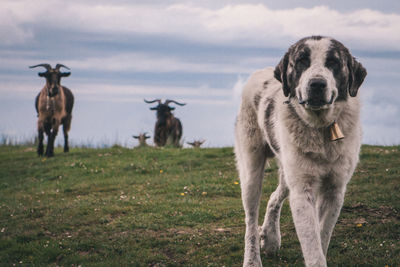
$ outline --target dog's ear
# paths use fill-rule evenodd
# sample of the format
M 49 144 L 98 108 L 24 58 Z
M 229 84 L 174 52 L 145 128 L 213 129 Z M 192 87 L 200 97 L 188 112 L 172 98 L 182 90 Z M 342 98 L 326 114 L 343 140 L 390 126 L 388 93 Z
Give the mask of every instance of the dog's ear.
M 284 56 L 276 67 L 274 71 L 274 75 L 275 79 L 276 79 L 282 83 L 282 85 L 283 91 L 285 96 L 288 97 L 290 92 L 290 89 L 288 85 L 287 78 L 287 69 L 289 61 L 289 50 Z
M 357 94 L 359 88 L 363 82 L 365 77 L 366 77 L 367 73 L 366 69 L 362 66 L 362 64 L 357 61 L 354 57 L 350 56 L 348 61 L 349 77 L 349 93 L 351 97 L 355 97 Z

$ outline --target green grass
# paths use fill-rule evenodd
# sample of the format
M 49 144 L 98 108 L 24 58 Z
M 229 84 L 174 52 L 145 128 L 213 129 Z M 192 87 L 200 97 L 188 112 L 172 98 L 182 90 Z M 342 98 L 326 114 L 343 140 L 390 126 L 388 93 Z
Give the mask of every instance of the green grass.
M 25 146 L 0 146 L 0 265 L 72 266 L 241 266 L 243 257 L 244 215 L 232 148 L 184 149 L 157 149 L 153 148 L 131 149 L 116 147 L 105 149 L 85 149 L 73 148 L 69 154 L 62 153 L 60 148 L 56 149 L 56 157 L 47 159 L 37 157 L 34 148 Z M 400 266 L 400 147 L 385 147 L 363 146 L 360 163 L 347 191 L 344 207 L 334 232 L 328 253 L 329 266 L 386 266 Z M 278 255 L 272 258 L 262 256 L 264 266 L 303 266 L 303 259 L 287 202 L 284 203 L 281 220 L 282 248 Z M 266 171 L 261 208 L 260 223 L 261 225 L 268 197 L 277 184 L 277 166 L 272 162 L 272 168 Z

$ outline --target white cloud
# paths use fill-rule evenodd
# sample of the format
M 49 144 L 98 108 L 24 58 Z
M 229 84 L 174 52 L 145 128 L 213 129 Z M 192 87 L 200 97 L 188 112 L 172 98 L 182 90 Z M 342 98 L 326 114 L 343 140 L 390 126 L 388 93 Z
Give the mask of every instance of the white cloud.
M 376 145 L 400 145 L 399 128 L 393 125 L 377 124 L 366 124 L 366 122 L 363 126 L 363 143 L 367 144 Z
M 233 87 L 233 99 L 238 102 L 240 100 L 242 93 L 244 87 L 247 82 L 247 79 L 243 78 L 242 76 L 238 76 L 238 78 L 234 86 Z
M 168 98 L 187 103 L 218 106 L 232 105 L 231 94 L 229 90 L 210 88 L 206 86 L 194 88 L 188 87 L 174 87 L 138 85 L 116 85 L 94 84 L 81 84 L 76 86 L 75 94 L 81 99 L 87 101 L 101 101 L 124 102 L 136 102 L 143 103 L 144 98 L 151 100 L 160 98 L 164 100 Z
M 110 56 L 86 58 L 77 60 L 66 60 L 64 63 L 69 66 L 75 66 L 75 69 L 110 71 L 135 72 L 159 72 L 163 73 L 170 72 L 195 73 L 247 73 L 253 70 L 250 64 L 228 64 L 224 62 L 208 63 L 202 62 L 201 58 L 196 61 L 190 61 L 171 56 L 146 53 L 123 53 Z
M 16 14 L 17 8 L 13 5 L 8 5 L 8 2 L 0 2 L 0 19 L 1 17 L 0 26 L 0 36 L 2 36 L 0 44 L 4 45 L 17 44 L 23 43 L 33 38 L 33 32 L 29 29 L 22 26 L 23 20 Z
M 202 96 L 213 97 L 229 97 L 230 93 L 228 90 L 209 88 L 205 86 L 197 88 L 185 87 L 175 87 L 159 86 L 137 85 L 123 85 L 101 84 L 92 83 L 88 84 L 79 84 L 79 89 L 75 90 L 80 94 L 90 96 L 95 94 L 106 95 L 130 95 L 141 96 L 145 95 L 154 96 L 173 96 L 198 97 Z
M 362 47 L 399 49 L 398 44 L 400 40 L 400 14 L 390 14 L 367 9 L 360 9 L 346 13 L 342 13 L 325 6 L 318 6 L 311 8 L 299 8 L 274 10 L 263 4 L 245 4 L 227 5 L 218 9 L 197 6 L 192 4 L 178 4 L 166 6 L 158 5 L 140 5 L 127 3 L 101 3 L 53 0 L 55 1 L 39 0 L 35 1 L 25 0 L 18 1 L 10 0 L 1 1 L 0 7 L 2 20 L 0 27 L 0 33 L 7 33 L 11 35 L 6 41 L 17 43 L 24 39 L 29 40 L 32 36 L 33 26 L 43 25 L 54 28 L 72 29 L 76 31 L 100 33 L 122 33 L 127 34 L 136 33 L 170 35 L 199 42 L 259 46 L 268 46 L 287 45 L 288 40 L 292 41 L 304 36 L 315 34 L 330 35 L 351 44 Z
M 225 55 L 223 49 L 234 46 L 287 48 L 292 42 L 306 35 L 319 34 L 332 36 L 340 40 L 352 50 L 383 51 L 387 49 L 399 51 L 400 35 L 400 14 L 361 9 L 343 12 L 327 7 L 273 9 L 263 4 L 225 4 L 221 1 L 195 2 L 179 4 L 167 4 L 163 1 L 156 5 L 140 4 L 136 1 L 76 0 L 0 0 L 0 47 L 7 48 L 0 51 L 0 92 L 3 100 L 23 99 L 30 101 L 32 110 L 34 98 L 45 82 L 36 75 L 39 69 L 29 70 L 27 66 L 43 62 L 58 63 L 53 61 L 57 57 L 75 73 L 82 74 L 64 81 L 74 92 L 77 100 L 75 122 L 85 114 L 79 112 L 80 103 L 96 106 L 96 101 L 113 102 L 114 107 L 143 103 L 143 98 L 172 98 L 204 108 L 198 116 L 204 116 L 204 110 L 212 109 L 204 120 L 195 123 L 206 132 L 209 122 L 218 125 L 233 121 L 242 89 L 246 81 L 246 75 L 255 69 L 276 65 L 280 58 L 267 57 L 273 53 L 259 49 L 264 54 L 256 55 L 248 49 L 236 49 L 247 53 L 232 57 L 232 49 Z M 364 140 L 369 143 L 398 143 L 399 113 L 397 91 L 399 63 L 396 57 L 391 58 L 387 55 L 381 59 L 378 52 L 375 58 L 362 57 L 361 62 L 369 70 L 365 85 L 370 86 L 359 90 L 363 97 L 363 108 Z M 226 89 L 204 87 L 178 87 L 169 81 L 168 86 L 145 85 L 149 81 L 137 77 L 137 84 L 127 85 L 126 77 L 117 81 L 113 75 L 122 71 L 125 77 L 131 73 L 151 72 L 158 73 L 193 73 L 234 74 L 233 79 L 239 74 L 236 81 L 213 82 Z M 108 43 L 121 44 L 118 39 L 130 40 L 148 35 L 156 35 L 167 39 L 173 37 L 190 41 L 186 44 L 177 42 L 185 53 L 168 51 L 168 45 L 158 44 L 148 49 L 133 47 L 127 52 L 114 49 L 105 50 L 103 46 L 95 47 L 105 37 Z M 66 30 L 67 38 L 73 38 L 71 50 L 59 54 L 55 49 L 47 52 L 48 45 L 39 49 L 39 29 L 41 38 L 53 38 L 52 33 L 59 30 Z M 203 45 L 185 50 L 190 43 L 217 44 L 217 53 L 207 51 L 207 57 L 200 55 L 188 55 L 189 51 L 197 52 Z M 221 134 L 220 141 L 233 140 L 230 130 Z M 213 84 L 207 77 L 215 79 L 216 75 L 201 75 L 204 84 Z M 96 38 L 82 43 L 78 40 L 86 33 Z M 107 83 L 100 83 L 97 77 L 105 72 L 114 74 L 103 78 Z M 197 116 L 191 109 L 187 109 L 187 113 L 183 113 L 188 119 Z M 83 49 L 77 56 L 73 53 L 82 47 L 94 50 L 85 54 Z M 91 75 L 84 78 L 78 78 L 89 71 Z M 21 116 L 20 107 L 13 112 Z M 80 58 L 74 60 L 71 55 Z M 186 79 L 184 84 L 191 84 Z
M 125 72 L 150 72 L 167 73 L 171 72 L 192 73 L 223 73 L 227 74 L 248 73 L 253 72 L 255 67 L 263 67 L 267 64 L 276 64 L 279 59 L 262 57 L 249 57 L 236 62 L 234 58 L 219 62 L 205 62 L 203 58 L 191 59 L 187 59 L 176 56 L 164 55 L 157 53 L 147 53 L 139 52 L 133 53 L 129 52 L 127 53 L 118 53 L 108 56 L 104 56 L 89 57 L 72 60 L 62 60 L 63 64 L 71 68 L 75 71 L 84 70 L 88 71 Z M 11 70 L 15 70 L 28 69 L 28 66 L 39 63 L 32 60 L 32 53 L 8 55 L 8 51 L 4 53 L 0 51 L 0 56 L 4 55 L 0 64 L 0 68 Z M 44 61 L 54 66 L 58 63 L 46 60 Z M 15 56 L 20 56 L 20 58 L 15 58 Z
M 82 81 L 77 80 L 72 83 L 68 83 L 68 87 L 73 91 L 77 101 L 86 101 L 131 102 L 139 102 L 143 103 L 143 98 L 153 99 L 160 98 L 164 99 L 168 98 L 180 101 L 200 104 L 215 105 L 219 106 L 224 105 L 232 105 L 232 94 L 230 90 L 217 88 L 209 88 L 208 86 L 194 87 L 160 86 L 138 85 L 139 84 L 127 85 L 122 85 L 98 83 L 82 83 Z M 35 82 L 25 80 L 21 81 L 4 81 L 0 82 L 0 93 L 4 99 L 33 99 L 39 92 L 44 84 L 39 82 Z

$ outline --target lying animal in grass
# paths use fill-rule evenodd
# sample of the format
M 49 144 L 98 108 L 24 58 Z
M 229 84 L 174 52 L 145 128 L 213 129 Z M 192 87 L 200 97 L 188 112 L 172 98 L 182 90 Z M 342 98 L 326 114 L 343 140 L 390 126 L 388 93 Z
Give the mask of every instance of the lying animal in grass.
M 187 142 L 187 144 L 188 144 L 195 148 L 200 148 L 200 146 L 206 141 L 204 140 L 199 141 L 201 140 L 195 140 L 192 142 Z
M 151 137 L 146 134 L 148 133 L 141 133 L 138 135 L 134 135 L 132 136 L 133 138 L 138 139 L 139 143 L 137 147 L 145 147 L 149 145 L 147 144 L 146 140 L 150 138 Z

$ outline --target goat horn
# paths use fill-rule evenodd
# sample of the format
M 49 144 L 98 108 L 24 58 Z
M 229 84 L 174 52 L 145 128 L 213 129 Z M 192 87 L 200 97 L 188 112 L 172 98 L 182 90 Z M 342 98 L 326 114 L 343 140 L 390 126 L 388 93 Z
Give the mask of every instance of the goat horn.
M 151 101 L 149 101 L 145 99 L 144 98 L 144 102 L 151 104 L 150 103 L 158 102 L 160 105 L 161 101 L 160 99 L 156 99 Z
M 42 67 L 46 68 L 47 71 L 50 71 L 52 69 L 51 65 L 46 63 L 41 63 L 43 64 L 40 64 L 28 67 L 31 68 Z
M 62 64 L 57 64 L 55 68 L 57 71 L 62 67 L 66 68 L 66 69 L 70 70 L 71 69 L 66 66 Z
M 185 103 L 180 103 L 176 101 L 167 99 L 164 104 L 168 105 L 170 103 L 174 103 L 178 105 L 183 106 L 187 104 Z

